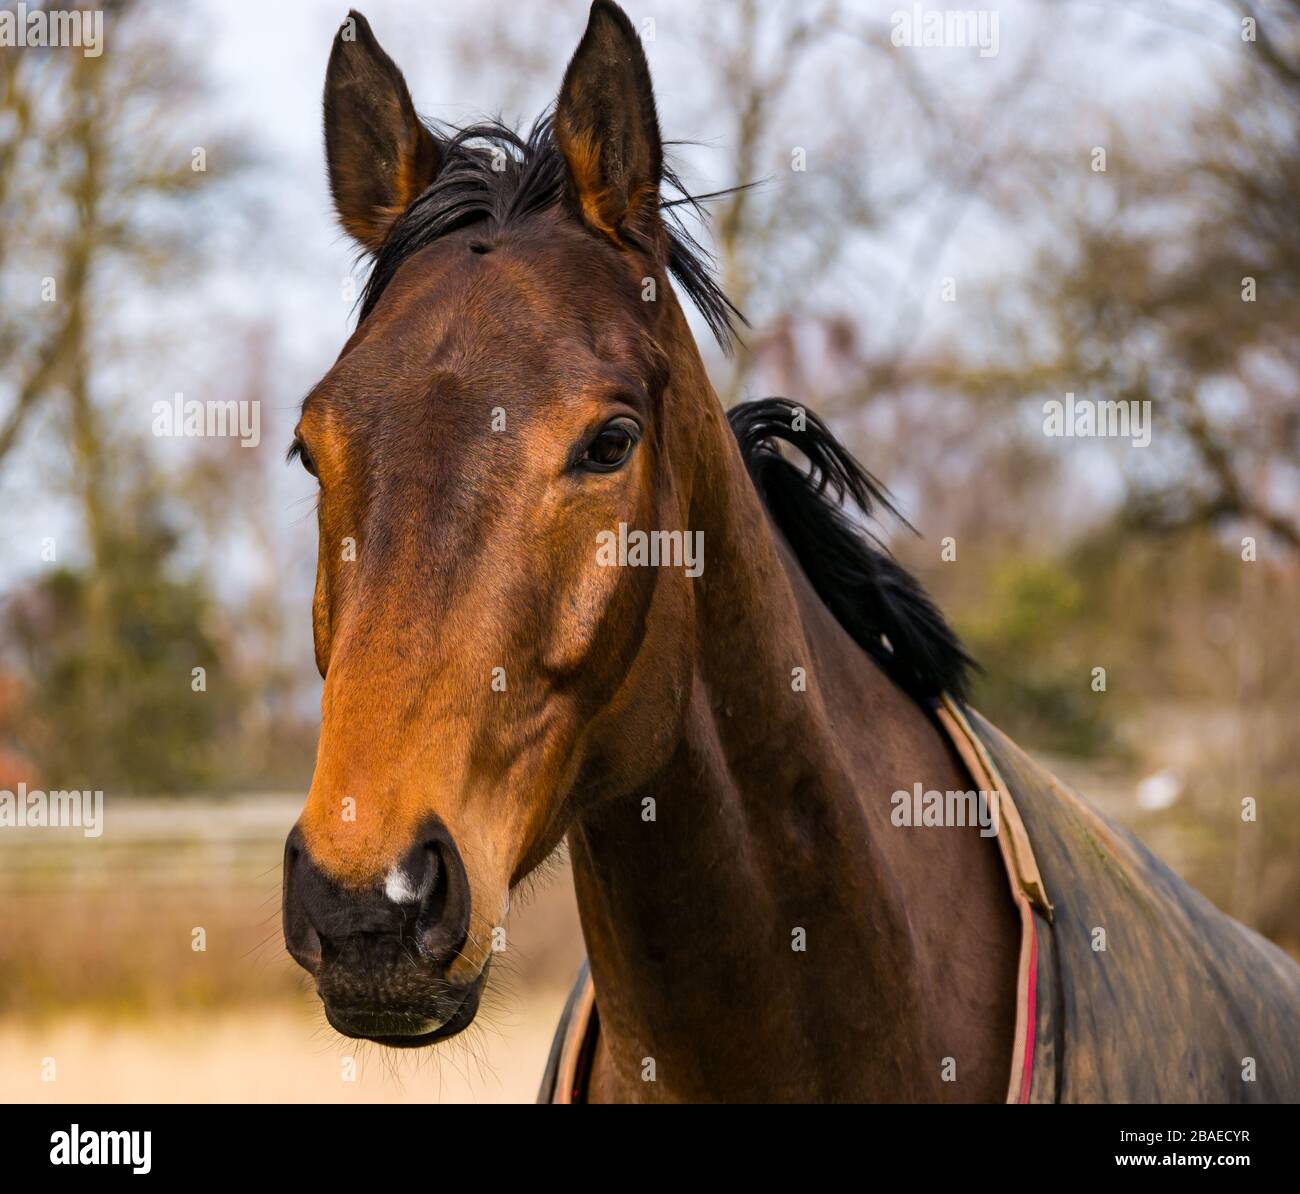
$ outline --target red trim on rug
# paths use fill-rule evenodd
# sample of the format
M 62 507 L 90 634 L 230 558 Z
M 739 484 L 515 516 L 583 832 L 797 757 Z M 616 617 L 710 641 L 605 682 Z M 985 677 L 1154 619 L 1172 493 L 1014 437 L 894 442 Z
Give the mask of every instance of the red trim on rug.
M 1036 1028 L 1037 947 L 1036 915 L 1031 912 L 1030 917 L 1031 940 L 1028 972 L 1028 986 L 1026 998 L 1026 1018 L 1027 1022 L 1020 1097 L 1019 1102 L 1026 1105 L 1030 1100 Z

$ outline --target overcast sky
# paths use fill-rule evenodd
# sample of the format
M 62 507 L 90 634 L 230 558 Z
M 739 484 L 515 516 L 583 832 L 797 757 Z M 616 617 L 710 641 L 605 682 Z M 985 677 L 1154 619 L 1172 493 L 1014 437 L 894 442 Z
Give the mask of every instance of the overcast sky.
M 350 330 L 354 309 L 342 290 L 348 274 L 361 278 L 352 247 L 336 227 L 325 182 L 320 131 L 320 94 L 330 43 L 347 7 L 336 0 L 301 0 L 250 7 L 201 0 L 176 33 L 198 48 L 214 86 L 211 120 L 223 128 L 238 128 L 260 163 L 247 184 L 256 196 L 262 235 L 254 253 L 231 252 L 190 282 L 189 300 L 170 314 L 187 321 L 196 347 L 149 374 L 131 398 L 136 417 L 177 391 L 203 398 L 240 361 L 229 358 L 229 342 L 210 337 L 222 359 L 204 351 L 204 329 L 219 327 L 227 316 L 270 328 L 275 347 L 274 391 L 263 417 L 264 452 L 282 455 L 297 402 L 328 366 Z M 1076 0 L 1068 4 L 1002 3 L 997 6 L 999 53 L 987 59 L 968 49 L 928 51 L 916 61 L 934 78 L 944 104 L 973 104 L 1015 76 L 1026 52 L 1044 53 L 1044 42 L 1031 39 L 1045 10 L 1059 10 L 1059 33 L 1045 42 L 1052 61 L 1037 84 L 1060 96 L 1064 110 L 1101 97 L 1114 110 L 1129 108 L 1133 126 L 1176 118 L 1207 79 L 1207 66 L 1236 51 L 1232 23 L 1222 6 L 1199 3 L 1136 5 Z M 522 4 L 509 0 L 421 4 L 373 0 L 362 9 L 408 78 L 418 109 L 428 117 L 458 121 L 503 109 L 508 118 L 531 119 L 551 97 L 585 24 L 586 5 Z M 698 7 L 679 0 L 650 0 L 627 7 L 636 24 L 654 21 L 654 37 L 647 44 L 665 135 L 704 143 L 681 151 L 697 190 L 725 182 L 725 143 L 733 131 L 716 106 L 716 89 L 724 84 L 700 53 Z M 47 534 L 72 535 L 73 525 L 25 468 L 15 467 L 0 490 L 8 508 L 1 537 L 0 582 L 33 570 L 31 544 Z M 932 273 L 997 278 L 1018 250 L 1018 231 L 979 211 L 963 213 L 964 235 L 946 238 Z M 297 471 L 283 470 L 272 514 L 287 543 L 315 539 L 310 516 L 311 482 Z M 843 113 L 802 105 L 795 95 L 786 142 L 801 145 L 810 132 L 865 119 L 847 101 Z M 934 298 L 925 305 L 924 334 L 935 342 L 964 334 L 955 313 Z M 518 77 L 495 47 L 501 35 L 532 47 L 548 67 Z M 854 62 L 873 70 L 871 57 L 847 40 L 827 48 L 852 87 Z M 888 31 L 892 15 L 912 5 L 863 2 L 854 11 Z M 882 282 L 871 270 L 826 282 L 862 288 L 864 305 Z M 222 566 L 222 583 L 239 585 L 245 563 L 236 551 Z M 1063 126 L 1053 134 L 1089 145 L 1101 130 Z M 773 186 L 790 185 L 780 159 L 761 163 Z M 867 260 L 880 264 L 897 245 L 872 245 Z M 889 152 L 905 163 L 910 145 L 885 140 Z M 1005 132 L 1009 152 L 1026 132 L 1011 124 Z M 296 554 L 291 562 L 297 584 L 309 581 Z M 924 236 L 926 213 L 918 210 L 912 228 Z M 184 445 L 155 443 L 158 453 L 184 451 Z M 202 111 L 192 132 L 197 144 L 204 139 Z

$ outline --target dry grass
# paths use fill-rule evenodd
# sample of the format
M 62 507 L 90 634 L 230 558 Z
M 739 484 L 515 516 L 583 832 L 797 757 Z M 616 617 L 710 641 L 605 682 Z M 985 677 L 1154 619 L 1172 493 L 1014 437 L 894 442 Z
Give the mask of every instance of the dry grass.
M 340 1038 L 325 1026 L 318 1011 L 275 1006 L 234 1008 L 210 1013 L 106 1019 L 83 1015 L 31 1025 L 0 1024 L 0 1102 L 259 1102 L 345 1103 L 526 1102 L 534 1100 L 565 990 L 533 991 L 521 1009 L 437 1049 L 404 1054 Z M 45 1081 L 49 1058 L 54 1060 L 54 1081 Z
M 249 797 L 236 800 L 107 801 L 104 837 L 89 840 L 75 830 L 8 829 L 0 842 L 0 1101 L 516 1101 L 534 1098 L 554 1027 L 583 951 L 568 871 L 561 861 L 513 907 L 507 922 L 509 949 L 494 958 L 492 978 L 474 1027 L 448 1046 L 407 1054 L 343 1040 L 326 1025 L 309 980 L 284 954 L 279 922 L 280 862 L 284 836 L 301 803 L 296 799 Z M 42 1080 L 44 1058 L 55 1058 L 56 1081 Z M 355 1081 L 344 1080 L 348 1058 L 357 1059 Z M 205 931 L 205 949 L 193 949 L 195 928 Z

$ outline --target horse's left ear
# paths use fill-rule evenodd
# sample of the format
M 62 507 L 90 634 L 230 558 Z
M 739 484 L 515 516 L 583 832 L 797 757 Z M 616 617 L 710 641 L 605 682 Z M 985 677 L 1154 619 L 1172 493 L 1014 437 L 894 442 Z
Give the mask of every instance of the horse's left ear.
M 594 0 L 585 34 L 566 71 L 554 114 L 556 141 L 567 163 L 573 194 L 582 217 L 590 226 L 621 242 L 629 231 L 650 235 L 658 210 L 662 149 L 649 69 L 639 37 L 625 13 L 610 0 Z
M 342 226 L 365 248 L 377 252 L 392 226 L 410 204 L 432 182 L 440 166 L 441 153 L 434 137 L 418 118 L 402 73 L 379 44 L 364 16 L 353 9 L 336 35 L 329 61 L 324 92 L 324 127 L 330 186 Z

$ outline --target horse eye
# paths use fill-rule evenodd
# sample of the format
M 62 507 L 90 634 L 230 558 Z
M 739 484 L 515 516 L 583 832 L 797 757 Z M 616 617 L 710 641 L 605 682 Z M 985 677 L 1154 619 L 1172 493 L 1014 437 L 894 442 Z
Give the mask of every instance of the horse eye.
M 305 444 L 299 439 L 292 444 L 289 453 L 289 459 L 297 458 L 306 471 L 314 477 L 318 476 L 316 464 Z
M 623 417 L 613 420 L 603 428 L 589 444 L 579 459 L 580 466 L 590 471 L 605 472 L 616 470 L 626 462 L 640 437 L 640 429 L 633 419 Z

